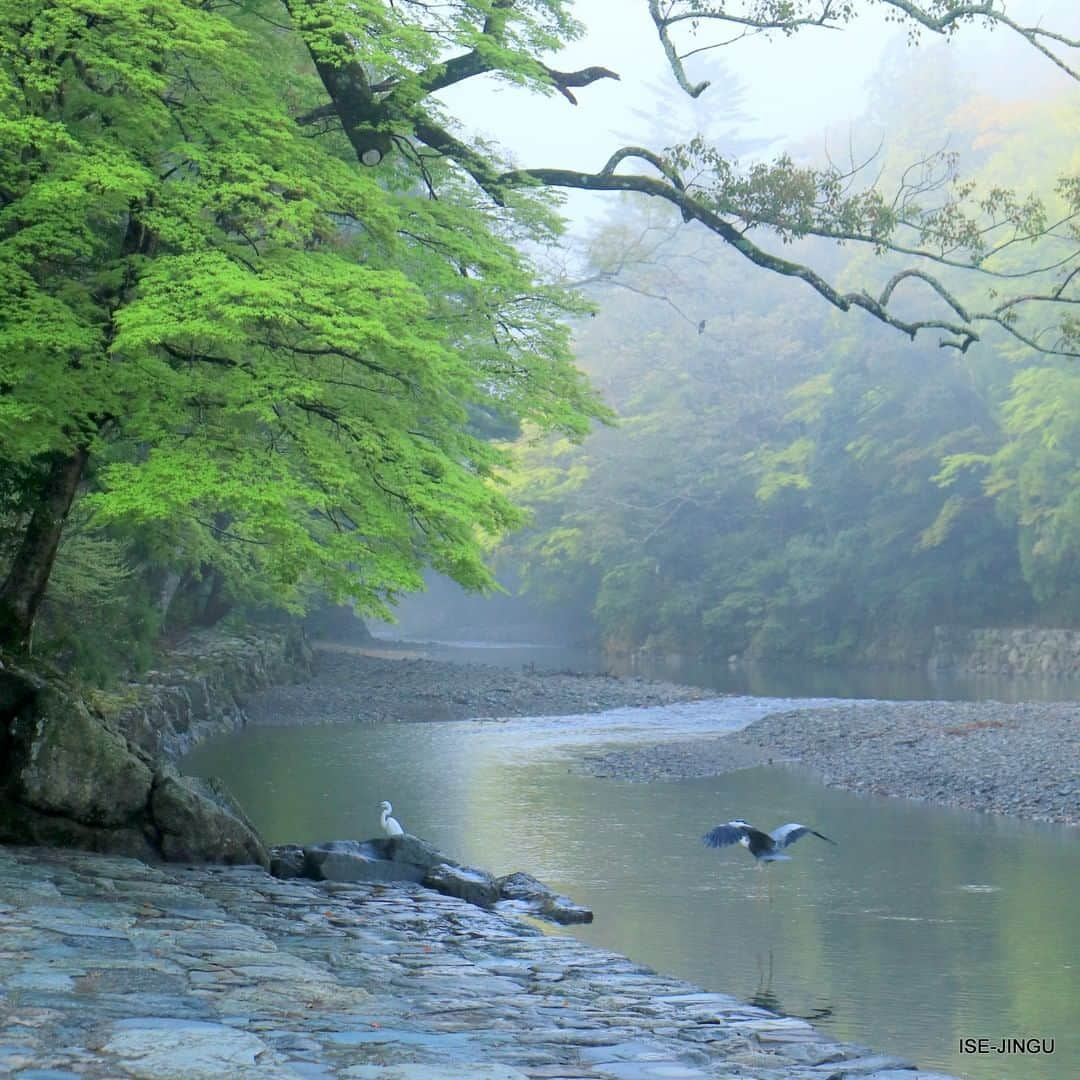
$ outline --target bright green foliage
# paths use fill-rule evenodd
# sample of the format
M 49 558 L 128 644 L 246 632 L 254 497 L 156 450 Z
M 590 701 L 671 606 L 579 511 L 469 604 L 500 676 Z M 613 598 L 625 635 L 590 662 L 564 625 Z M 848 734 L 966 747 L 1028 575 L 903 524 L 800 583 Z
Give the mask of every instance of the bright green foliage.
M 410 80 L 421 66 L 439 64 L 447 49 L 481 48 L 486 67 L 515 82 L 543 80 L 536 56 L 556 49 L 580 35 L 582 27 L 571 15 L 572 0 L 527 0 L 510 5 L 496 0 L 454 0 L 438 5 L 411 0 L 389 5 L 385 0 L 297 0 L 291 6 L 305 37 L 320 55 L 348 64 L 356 55 L 337 41 L 335 35 L 346 34 L 354 41 L 365 41 L 364 61 L 379 79 Z M 487 34 L 480 32 L 486 21 L 492 30 Z
M 441 198 L 433 200 L 404 160 L 377 176 L 360 168 L 343 136 L 304 129 L 294 116 L 326 100 L 300 34 L 283 30 L 289 15 L 281 5 L 255 2 L 218 6 L 175 0 L 0 0 L 0 454 L 7 469 L 30 467 L 44 453 L 90 443 L 92 491 L 84 500 L 96 526 L 133 536 L 160 562 L 176 568 L 213 566 L 237 597 L 296 606 L 312 584 L 371 611 L 418 583 L 427 562 L 472 588 L 492 584 L 481 557 L 483 541 L 522 520 L 496 482 L 505 455 L 471 432 L 469 416 L 488 415 L 580 436 L 602 411 L 571 364 L 561 315 L 581 305 L 538 281 L 514 240 L 550 234 L 554 222 L 537 201 L 514 212 L 478 209 L 435 164 Z M 436 53 L 439 44 L 396 25 L 370 63 L 388 69 Z M 557 0 L 534 4 L 517 49 L 571 29 Z M 396 19 L 388 4 L 317 4 L 335 32 L 352 19 Z

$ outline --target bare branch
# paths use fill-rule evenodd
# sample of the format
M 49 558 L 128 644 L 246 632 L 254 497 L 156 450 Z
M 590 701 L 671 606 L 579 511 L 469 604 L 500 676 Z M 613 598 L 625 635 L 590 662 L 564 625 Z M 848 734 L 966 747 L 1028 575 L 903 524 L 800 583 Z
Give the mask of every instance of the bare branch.
M 674 75 L 680 86 L 692 97 L 698 97 L 709 84 L 690 84 L 682 63 L 694 54 L 736 40 L 749 33 L 779 32 L 789 37 L 802 29 L 841 29 L 862 13 L 854 4 L 827 0 L 668 0 L 649 0 L 649 10 Z M 955 0 L 878 0 L 878 5 L 892 11 L 885 17 L 906 22 L 913 38 L 922 30 L 945 36 L 955 33 L 961 24 L 979 21 L 991 26 L 1001 26 L 1011 30 L 1073 79 L 1080 79 L 1080 64 L 1077 60 L 1080 39 L 1036 25 L 1023 25 L 1007 15 L 1003 0 L 982 0 L 970 4 Z M 725 42 L 710 43 L 681 53 L 670 35 L 686 26 L 689 34 L 696 35 L 712 23 L 743 27 L 743 33 Z

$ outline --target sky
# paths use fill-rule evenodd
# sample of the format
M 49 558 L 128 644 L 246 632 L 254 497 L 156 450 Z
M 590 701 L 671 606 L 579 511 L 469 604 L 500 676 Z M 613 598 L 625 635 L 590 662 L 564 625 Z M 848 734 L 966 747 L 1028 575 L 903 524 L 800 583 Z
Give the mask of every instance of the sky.
M 574 12 L 589 33 L 550 62 L 564 71 L 597 64 L 619 72 L 622 81 L 603 80 L 577 92 L 579 106 L 573 107 L 560 96 L 545 98 L 486 79 L 473 79 L 440 95 L 467 127 L 509 149 L 519 165 L 577 168 L 594 172 L 644 124 L 634 110 L 651 111 L 656 98 L 649 87 L 659 80 L 673 81 L 644 0 L 576 0 Z M 887 23 L 873 12 L 844 31 L 807 30 L 793 37 L 749 40 L 715 51 L 746 89 L 741 111 L 748 115 L 747 130 L 766 134 L 780 145 L 824 139 L 850 128 L 865 110 L 869 86 L 886 50 L 904 47 L 905 31 Z M 1007 98 L 1066 87 L 1070 80 L 1015 35 L 1005 30 L 967 26 L 948 47 L 974 75 L 978 89 Z M 1080 37 L 1080 0 L 1009 0 L 1008 11 L 1017 21 L 1042 19 L 1044 24 Z M 605 196 L 572 192 L 566 214 L 580 227 L 605 214 Z M 674 117 L 662 118 L 672 125 L 667 145 L 690 138 L 697 132 Z M 941 41 L 936 35 L 923 36 L 930 47 Z M 726 102 L 714 95 L 715 108 L 723 110 Z M 707 90 L 701 102 L 710 105 Z M 687 67 L 693 80 L 693 61 Z

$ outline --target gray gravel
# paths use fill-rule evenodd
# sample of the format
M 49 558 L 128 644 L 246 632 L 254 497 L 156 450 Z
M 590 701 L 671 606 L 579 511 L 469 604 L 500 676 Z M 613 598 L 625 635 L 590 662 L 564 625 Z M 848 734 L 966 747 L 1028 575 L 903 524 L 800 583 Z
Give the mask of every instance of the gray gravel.
M 710 776 L 754 765 L 788 763 L 809 767 L 828 785 L 864 792 L 911 798 L 1040 820 L 1080 824 L 1080 703 L 916 702 L 853 701 L 824 707 L 769 715 L 733 735 L 615 751 L 591 758 L 584 764 L 592 774 L 639 781 Z
M 536 670 L 516 671 L 477 664 L 460 664 L 420 657 L 405 651 L 317 646 L 312 679 L 300 684 L 276 686 L 257 693 L 243 704 L 251 722 L 270 724 L 452 720 L 477 718 L 581 714 L 628 706 L 655 706 L 717 697 L 715 691 L 641 679 L 623 679 L 612 676 Z

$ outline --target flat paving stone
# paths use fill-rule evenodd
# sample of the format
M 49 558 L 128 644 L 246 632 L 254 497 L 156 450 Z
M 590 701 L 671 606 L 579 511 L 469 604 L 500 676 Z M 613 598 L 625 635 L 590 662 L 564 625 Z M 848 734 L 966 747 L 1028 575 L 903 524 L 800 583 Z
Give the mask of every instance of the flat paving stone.
M 100 1048 L 101 1052 L 114 1058 L 117 1067 L 134 1076 L 162 1080 L 204 1080 L 225 1076 L 288 1075 L 287 1071 L 276 1069 L 268 1059 L 271 1052 L 262 1040 L 250 1034 L 225 1025 L 195 1022 L 146 1020 L 116 1025 L 116 1030 Z
M 410 884 L 285 882 L 252 868 L 146 866 L 134 860 L 62 850 L 0 847 L 0 1075 L 30 1080 L 212 1080 L 342 1077 L 361 1080 L 820 1080 L 832 1077 L 893 1080 L 952 1080 L 825 1037 L 804 1021 L 783 1017 L 650 971 L 622 957 Z

